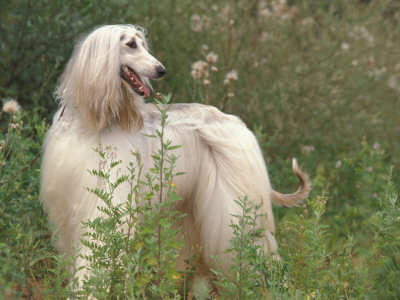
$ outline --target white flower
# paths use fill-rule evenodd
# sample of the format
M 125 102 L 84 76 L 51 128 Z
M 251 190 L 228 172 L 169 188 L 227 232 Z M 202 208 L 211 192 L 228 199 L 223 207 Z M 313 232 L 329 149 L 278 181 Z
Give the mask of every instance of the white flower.
M 195 80 L 203 78 L 207 78 L 209 76 L 208 71 L 207 73 L 205 69 L 209 66 L 208 65 L 206 62 L 202 61 L 198 61 L 192 64 L 192 69 L 191 74 L 192 76 Z
M 304 19 L 301 21 L 301 24 L 304 26 L 312 25 L 314 23 L 314 19 L 312 17 L 308 17 Z
M 206 78 L 203 82 L 203 83 L 205 86 L 209 86 L 210 85 L 210 81 L 207 79 Z
M 195 32 L 200 32 L 203 28 L 203 22 L 200 16 L 198 15 L 192 15 L 191 18 L 191 29 Z
M 341 49 L 345 51 L 347 51 L 350 47 L 350 45 L 349 44 L 344 42 L 344 43 L 341 44 Z
M 227 97 L 230 99 L 234 98 L 235 94 L 232 92 L 231 92 L 227 94 Z
M 341 168 L 342 166 L 342 161 L 340 160 L 339 159 L 336 163 L 335 167 L 337 168 Z
M 218 58 L 218 55 L 213 52 L 211 52 L 206 56 L 206 60 L 210 63 L 212 64 L 217 62 Z
M 302 150 L 303 152 L 308 154 L 309 153 L 315 151 L 315 149 L 314 145 L 304 145 L 302 148 Z
M 225 77 L 225 79 L 231 81 L 236 80 L 234 81 L 238 80 L 238 74 L 236 70 L 231 70 L 233 71 L 228 72 Z
M 374 63 L 375 62 L 375 58 L 374 55 L 370 55 L 367 59 L 368 62 L 370 63 Z
M 19 111 L 20 110 L 20 106 L 16 100 L 12 99 L 8 99 L 3 105 L 3 106 L 2 110 L 7 113 L 15 113 Z
M 192 69 L 195 70 L 201 71 L 202 70 L 207 67 L 207 63 L 203 61 L 198 61 L 192 64 Z
M 356 25 L 353 29 L 353 30 L 349 32 L 349 37 L 357 41 L 365 41 L 370 44 L 373 44 L 374 42 L 374 36 L 363 26 Z
M 272 16 L 272 15 L 271 11 L 267 8 L 265 8 L 260 11 L 259 12 L 260 16 L 263 17 L 268 18 Z
M 191 76 L 194 77 L 192 78 L 196 80 L 201 78 L 201 75 L 202 73 L 198 71 L 193 69 L 191 72 Z
M 209 27 L 210 19 L 206 16 L 202 16 L 202 29 L 207 30 Z

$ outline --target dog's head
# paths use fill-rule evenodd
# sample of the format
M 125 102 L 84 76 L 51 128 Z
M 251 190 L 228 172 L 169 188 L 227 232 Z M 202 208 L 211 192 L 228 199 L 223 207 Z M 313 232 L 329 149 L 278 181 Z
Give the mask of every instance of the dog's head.
M 143 96 L 150 97 L 150 89 L 148 85 L 148 78 L 158 79 L 166 74 L 166 70 L 163 65 L 148 52 L 148 48 L 143 31 L 137 29 L 128 27 L 124 33 L 121 33 L 120 40 L 120 65 L 121 63 L 120 75 L 125 82 L 139 95 Z
M 89 129 L 99 131 L 117 121 L 122 128 L 127 130 L 133 127 L 138 129 L 143 125 L 142 114 L 143 96 L 150 97 L 150 84 L 149 79 L 158 79 L 165 75 L 166 70 L 159 61 L 149 54 L 143 28 L 131 25 L 107 25 L 96 29 L 78 42 L 63 74 L 56 91 L 57 96 L 63 105 L 74 107 L 81 116 Z

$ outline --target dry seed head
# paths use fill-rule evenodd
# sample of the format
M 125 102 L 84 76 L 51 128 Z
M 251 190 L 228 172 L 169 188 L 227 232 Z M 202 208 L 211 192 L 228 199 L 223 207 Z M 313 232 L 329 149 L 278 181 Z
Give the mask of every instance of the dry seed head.
M 3 106 L 2 110 L 7 113 L 15 113 L 19 111 L 20 110 L 20 106 L 16 100 L 14 99 L 8 99 L 3 105 Z
M 198 61 L 192 64 L 192 69 L 191 74 L 194 79 L 197 80 L 199 79 L 208 77 L 208 73 L 204 70 L 207 68 L 208 64 L 206 62 L 200 61 Z
M 230 81 L 238 80 L 238 74 L 236 70 L 233 70 L 231 71 L 226 74 L 225 80 L 226 79 Z
M 210 52 L 206 57 L 207 63 L 208 61 L 211 65 L 212 64 L 216 63 L 218 59 L 218 55 L 213 52 Z
M 346 51 L 347 50 L 351 47 L 350 46 L 349 44 L 344 42 L 344 43 L 341 44 L 341 49 Z
M 191 18 L 191 29 L 195 32 L 200 32 L 203 28 L 203 22 L 200 17 L 199 15 L 192 15 Z

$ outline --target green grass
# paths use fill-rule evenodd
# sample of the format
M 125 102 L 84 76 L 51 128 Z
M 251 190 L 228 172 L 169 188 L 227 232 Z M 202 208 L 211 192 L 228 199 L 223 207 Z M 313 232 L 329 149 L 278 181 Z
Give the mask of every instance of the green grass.
M 106 274 L 113 274 L 113 295 L 147 295 L 173 297 L 216 295 L 217 287 L 226 288 L 219 294 L 228 298 L 262 297 L 291 299 L 334 298 L 397 299 L 400 294 L 397 279 L 400 274 L 400 210 L 397 198 L 399 193 L 400 127 L 400 54 L 398 50 L 400 13 L 400 3 L 395 0 L 364 1 L 348 0 L 319 1 L 315 0 L 288 1 L 288 5 L 277 6 L 276 1 L 197 1 L 177 0 L 152 2 L 124 1 L 74 1 L 62 6 L 56 1 L 35 2 L 19 0 L 3 4 L 0 14 L 2 19 L 0 35 L 0 96 L 3 103 L 9 98 L 16 98 L 23 108 L 13 116 L 3 111 L 0 115 L 0 288 L 4 298 L 65 298 L 97 292 L 104 297 L 110 290 L 99 291 Z M 153 289 L 146 285 L 144 292 L 128 294 L 136 289 L 135 283 L 124 282 L 121 286 L 115 276 L 128 265 L 117 265 L 93 279 L 84 291 L 73 290 L 66 283 L 69 277 L 64 267 L 66 263 L 55 251 L 50 236 L 51 228 L 38 200 L 40 173 L 39 160 L 30 166 L 30 162 L 40 153 L 44 135 L 56 107 L 52 94 L 58 77 L 71 53 L 74 39 L 98 25 L 112 23 L 135 23 L 147 28 L 149 44 L 153 54 L 167 67 L 168 73 L 164 79 L 153 83 L 155 90 L 165 94 L 172 93 L 173 102 L 199 102 L 211 104 L 242 118 L 256 134 L 264 154 L 274 189 L 290 193 L 298 184 L 290 169 L 291 158 L 296 156 L 313 180 L 312 195 L 303 208 L 274 207 L 281 263 L 262 256 L 255 248 L 239 255 L 237 263 L 254 268 L 255 272 L 239 274 L 233 265 L 232 271 L 240 280 L 234 283 L 216 271 L 212 287 L 200 282 L 195 292 L 190 291 L 191 272 L 178 273 L 188 280 L 183 287 L 175 286 L 174 277 L 165 276 L 166 288 Z M 191 74 L 193 62 L 204 60 L 211 51 L 218 55 L 217 61 L 208 64 L 209 78 L 194 79 Z M 232 243 L 232 251 L 245 244 L 253 233 L 238 229 L 238 235 Z M 238 79 L 224 85 L 225 75 L 232 70 L 237 70 Z M 147 265 L 146 272 L 134 275 L 147 280 L 154 270 Z M 149 214 L 148 224 L 156 225 Z M 202 25 L 191 24 L 200 18 Z M 237 199 L 246 208 L 245 199 Z M 110 218 L 119 223 L 117 215 Z M 173 288 L 167 288 L 171 280 Z

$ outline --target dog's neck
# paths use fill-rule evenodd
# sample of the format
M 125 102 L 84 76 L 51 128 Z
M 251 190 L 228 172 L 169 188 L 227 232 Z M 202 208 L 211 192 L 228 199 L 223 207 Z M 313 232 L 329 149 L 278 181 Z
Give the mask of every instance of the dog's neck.
M 62 108 L 58 119 L 63 118 L 65 114 L 72 114 L 74 118 L 79 118 L 88 131 L 95 132 L 99 132 L 106 128 L 110 128 L 114 124 L 118 124 L 123 131 L 139 131 L 143 126 L 143 113 L 145 109 L 145 105 L 143 97 L 129 91 L 123 88 L 121 98 L 118 102 L 118 105 L 105 105 L 91 106 L 86 102 L 76 102 L 62 103 Z

